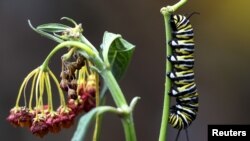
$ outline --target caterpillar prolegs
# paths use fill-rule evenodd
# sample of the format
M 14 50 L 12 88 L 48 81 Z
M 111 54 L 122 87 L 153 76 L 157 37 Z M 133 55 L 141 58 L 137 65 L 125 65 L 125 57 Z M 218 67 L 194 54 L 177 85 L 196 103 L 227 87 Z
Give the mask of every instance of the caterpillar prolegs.
M 173 32 L 172 33 L 172 39 L 169 43 L 172 49 L 173 53 L 172 55 L 167 57 L 167 58 L 171 63 L 173 67 L 172 68 L 171 72 L 166 75 L 172 82 L 172 86 L 169 93 L 170 96 L 176 97 L 176 105 L 173 105 L 170 110 L 169 123 L 175 128 L 180 130 L 185 129 L 189 126 L 196 117 L 198 110 L 198 95 L 196 86 L 194 78 L 194 69 L 193 71 L 194 63 L 194 35 L 192 26 L 190 23 L 188 18 L 182 15 L 171 15 L 170 22 L 171 27 Z M 178 133 L 177 137 L 180 134 Z

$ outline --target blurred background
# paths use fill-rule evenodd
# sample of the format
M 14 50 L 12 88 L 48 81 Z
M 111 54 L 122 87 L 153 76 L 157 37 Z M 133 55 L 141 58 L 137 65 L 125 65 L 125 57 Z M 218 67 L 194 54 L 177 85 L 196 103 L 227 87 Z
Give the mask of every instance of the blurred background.
M 11 0 L 0 0 L 0 57 L 1 61 L 0 70 L 1 81 L 0 82 L 1 93 L 0 104 L 0 138 L 12 141 L 18 140 L 23 141 L 32 141 L 36 140 L 53 141 L 58 140 L 69 141 L 73 135 L 77 122 L 72 128 L 63 130 L 57 134 L 50 134 L 41 139 L 33 135 L 26 129 L 12 127 L 6 120 L 10 109 L 14 106 L 18 90 L 24 77 L 35 67 L 39 66 L 56 43 L 40 36 L 31 30 L 27 23 L 28 18 L 35 25 L 52 22 L 60 22 L 60 18 L 64 16 L 70 17 L 83 24 L 84 34 L 97 48 L 100 45 L 104 31 L 108 31 L 121 34 L 127 40 L 136 45 L 136 49 L 130 65 L 125 77 L 120 83 L 128 101 L 129 101 L 135 96 L 140 96 L 141 98 L 134 112 L 134 118 L 138 137 L 138 141 L 154 141 L 158 140 L 159 130 L 161 120 L 165 75 L 165 36 L 163 18 L 159 11 L 161 7 L 174 3 L 178 0 L 125 0 L 76 0 L 72 1 L 64 0 L 57 1 Z M 197 118 L 188 129 L 190 140 L 195 141 L 207 141 L 207 124 L 250 124 L 249 102 L 250 96 L 249 90 L 250 70 L 249 59 L 250 61 L 250 31 L 249 0 L 222 0 L 218 1 L 204 0 L 190 0 L 187 4 L 176 12 L 183 14 L 189 14 L 193 12 L 200 12 L 200 15 L 194 15 L 191 20 L 195 33 L 196 48 L 195 57 L 196 61 L 195 68 L 196 80 L 200 96 L 199 101 L 200 106 Z M 104 118 L 104 124 L 101 139 L 103 141 L 109 141 L 124 140 L 124 136 L 121 124 L 118 118 L 115 116 L 107 114 Z M 51 62 L 52 69 L 59 76 L 60 65 L 59 61 L 63 51 L 61 51 Z M 170 127 L 168 137 L 169 141 L 174 140 L 178 131 Z M 109 95 L 108 105 L 115 105 Z M 180 140 L 185 140 L 185 135 L 183 131 L 180 136 Z M 92 134 L 90 129 L 89 136 L 89 141 Z

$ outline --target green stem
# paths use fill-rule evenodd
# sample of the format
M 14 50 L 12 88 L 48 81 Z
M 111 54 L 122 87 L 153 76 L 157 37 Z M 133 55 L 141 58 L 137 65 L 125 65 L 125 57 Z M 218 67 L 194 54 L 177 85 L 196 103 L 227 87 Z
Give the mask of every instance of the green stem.
M 45 77 L 45 83 L 47 94 L 48 104 L 49 112 L 54 111 L 53 105 L 52 94 L 51 86 L 50 81 L 49 74 L 47 71 L 45 74 L 46 79 Z
M 95 124 L 95 128 L 93 136 L 93 141 L 99 141 L 100 139 L 101 128 L 103 117 L 102 113 L 101 115 L 97 115 L 96 117 Z
M 63 42 L 56 46 L 49 54 L 45 60 L 41 67 L 42 70 L 46 70 L 48 69 L 48 65 L 49 61 L 54 54 L 59 50 L 66 47 L 68 48 L 69 47 L 77 47 L 75 48 L 80 49 L 87 53 L 88 55 L 94 58 L 95 58 L 96 54 L 93 52 L 91 48 L 84 44 L 76 41 L 67 41 Z
M 29 103 L 29 108 L 31 111 L 32 107 L 32 102 L 34 94 L 34 92 L 35 82 L 38 76 L 39 72 L 40 71 L 37 71 L 33 78 L 31 87 L 31 91 Z
M 22 84 L 21 85 L 20 90 L 19 88 L 18 96 L 16 100 L 16 107 L 19 107 L 19 103 L 21 96 L 23 90 L 25 86 L 28 82 L 31 77 L 33 77 L 34 74 L 35 76 L 38 71 L 38 69 L 36 69 L 34 70 L 26 76 Z
M 167 131 L 169 116 L 170 98 L 168 94 L 171 88 L 171 81 L 167 76 L 165 82 L 164 100 L 162 116 L 161 128 L 160 129 L 159 141 L 166 141 L 167 137 Z M 163 7 L 161 10 L 162 15 L 163 13 L 164 19 L 165 28 L 166 38 L 166 56 L 170 56 L 172 54 L 172 50 L 168 43 L 172 38 L 171 30 L 172 31 L 170 24 L 170 15 L 187 2 L 187 0 L 180 0 L 179 2 L 172 6 Z M 171 61 L 170 63 L 167 59 L 166 62 L 166 74 L 167 74 L 172 71 Z
M 94 44 L 90 44 L 92 43 L 88 41 L 87 38 L 85 38 L 82 34 L 80 37 L 80 41 L 85 44 L 89 46 L 97 55 L 98 53 L 98 52 L 94 46 L 92 45 Z
M 58 81 L 55 75 L 50 71 L 49 72 L 50 77 L 51 76 L 53 80 L 56 85 L 57 89 L 59 93 L 60 103 L 64 108 L 66 104 L 65 102 L 64 95 L 62 89 L 61 89 Z
M 174 12 L 186 3 L 188 0 L 180 0 L 179 2 L 172 6 L 171 7 L 172 11 Z
M 97 115 L 95 123 L 95 127 L 93 137 L 93 141 L 99 141 L 100 139 L 101 130 L 103 118 L 103 114 L 99 114 L 101 115 Z M 106 98 L 104 97 L 101 98 L 100 96 L 100 101 L 99 106 L 101 106 L 105 105 L 106 101 Z
M 39 100 L 38 98 L 39 107 L 42 106 L 40 107 L 45 108 L 43 106 L 43 102 L 44 88 L 44 84 L 45 80 L 44 82 L 45 78 L 45 72 L 43 72 L 42 71 L 41 76 L 39 83 Z
M 136 137 L 133 119 L 132 114 L 131 112 L 129 115 L 122 118 L 122 122 L 125 133 L 125 135 L 126 141 L 135 141 L 137 140 Z
M 105 82 L 105 83 L 108 87 L 113 98 L 115 102 L 118 107 L 124 110 L 128 110 L 129 108 L 124 96 L 116 80 L 111 71 L 112 70 L 106 69 L 102 71 L 101 74 Z
M 102 117 L 104 116 L 100 115 L 97 115 L 96 118 L 95 124 L 95 128 L 93 136 L 93 141 L 99 141 L 100 139 L 100 133 L 101 129 Z M 96 106 L 100 106 L 101 102 L 100 104 L 101 100 L 100 102 L 100 88 L 98 84 L 99 84 L 99 76 L 96 72 L 95 75 L 97 79 L 96 82 L 97 83 L 96 88 L 97 92 L 96 90 Z
M 168 120 L 169 112 L 170 98 L 168 94 L 169 91 L 171 87 L 171 81 L 167 76 L 165 82 L 164 100 L 163 108 L 162 119 L 161 127 L 160 132 L 159 141 L 166 141 L 167 134 L 167 130 Z M 172 52 L 172 51 L 168 44 L 168 43 L 171 38 L 171 28 L 169 24 L 169 16 L 165 16 L 164 14 L 164 19 L 166 31 L 166 44 L 167 42 L 166 48 L 166 52 L 167 56 L 173 53 Z M 166 74 L 171 71 L 172 66 L 171 65 L 169 61 L 167 59 L 166 64 Z
M 39 104 L 37 103 L 39 103 L 38 99 L 38 95 L 39 91 L 38 92 L 39 88 L 39 84 L 41 77 L 42 71 L 39 70 L 39 72 L 37 80 L 35 86 L 35 99 L 36 103 L 35 101 L 36 104 L 35 104 L 38 109 Z
M 105 82 L 105 83 L 108 87 L 115 102 L 118 107 L 119 107 L 121 111 L 125 111 L 126 114 L 123 116 L 122 117 L 122 122 L 125 134 L 126 140 L 127 141 L 136 141 L 136 134 L 134 126 L 134 124 L 132 116 L 132 111 L 131 107 L 128 107 L 128 105 L 122 92 L 117 82 L 112 73 L 109 69 L 107 69 L 103 71 L 102 70 L 101 74 Z

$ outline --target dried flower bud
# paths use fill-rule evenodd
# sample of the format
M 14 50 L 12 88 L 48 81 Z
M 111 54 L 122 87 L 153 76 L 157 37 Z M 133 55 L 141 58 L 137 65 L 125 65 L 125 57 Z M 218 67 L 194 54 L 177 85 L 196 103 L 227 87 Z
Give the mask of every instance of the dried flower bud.
M 64 91 L 68 91 L 68 82 L 69 84 L 68 80 L 64 79 L 62 79 L 60 83 L 61 90 L 62 88 Z
M 69 74 L 70 78 L 75 78 L 75 74 L 76 68 L 71 64 L 70 63 L 67 67 Z
M 71 81 L 69 85 L 70 88 L 76 90 L 77 88 L 77 79 L 76 81 L 75 79 Z
M 65 71 L 62 71 L 60 75 L 61 78 L 64 79 L 68 79 L 69 78 L 69 74 Z
M 85 62 L 85 58 L 81 56 L 78 56 L 77 61 L 76 59 L 77 66 L 76 64 L 76 69 L 78 69 L 78 70 L 82 68 L 82 66 L 86 65 L 85 64 L 84 60 Z
M 68 96 L 71 100 L 72 99 L 76 100 L 77 99 L 77 95 L 76 90 L 72 89 L 69 89 L 68 92 Z

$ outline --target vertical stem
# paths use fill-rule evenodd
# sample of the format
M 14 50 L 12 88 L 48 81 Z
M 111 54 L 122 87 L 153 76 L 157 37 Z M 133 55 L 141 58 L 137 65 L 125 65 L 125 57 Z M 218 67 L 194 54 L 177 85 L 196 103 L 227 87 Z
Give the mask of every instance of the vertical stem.
M 180 0 L 179 2 L 172 6 L 163 7 L 161 10 L 162 15 L 164 16 L 164 20 L 166 37 L 166 56 L 170 56 L 172 54 L 172 50 L 168 43 L 172 38 L 172 30 L 170 24 L 170 15 L 187 2 L 187 0 Z M 167 76 L 165 82 L 164 100 L 162 117 L 162 121 L 160 130 L 159 141 L 166 141 L 167 137 L 167 132 L 169 116 L 170 98 L 168 94 L 171 88 L 171 81 Z M 166 74 L 168 74 L 172 69 L 171 62 L 168 61 L 168 59 L 166 59 Z
M 125 135 L 126 141 L 135 141 L 137 140 L 136 137 L 133 119 L 132 114 L 131 112 L 129 115 L 122 118 L 122 122 L 125 133 Z
M 93 141 L 99 141 L 100 140 L 101 128 L 103 119 L 103 115 L 101 114 L 96 116 L 95 127 L 93 137 Z M 104 105 L 106 101 L 105 96 L 102 100 L 101 98 L 100 101 L 99 106 L 100 106 Z
M 39 73 L 39 71 L 37 71 L 33 78 L 31 88 L 30 98 L 29 103 L 29 107 L 30 111 L 32 108 L 32 102 L 34 94 L 34 89 L 36 80 Z
M 159 141 L 166 141 L 167 136 L 167 132 L 169 113 L 170 98 L 168 94 L 169 90 L 170 92 L 171 84 L 171 80 L 167 77 L 166 76 L 165 84 L 164 101 L 163 107 L 162 120 L 160 132 L 159 139 Z M 172 54 L 172 52 L 171 48 L 168 43 L 172 37 L 171 32 L 172 31 L 171 28 L 169 21 L 170 21 L 170 14 L 165 14 L 163 15 L 164 17 L 165 28 L 166 36 L 166 55 L 168 56 Z M 172 68 L 171 63 L 166 58 L 166 74 L 170 72 Z
M 124 109 L 128 108 L 128 105 L 122 92 L 117 82 L 112 73 L 109 69 L 106 69 L 102 71 L 101 74 L 105 82 L 105 83 L 108 87 L 114 100 L 116 104 L 119 108 L 126 108 Z
M 132 112 L 126 101 L 124 96 L 117 82 L 112 73 L 109 69 L 108 69 L 101 71 L 101 74 L 105 82 L 105 83 L 108 87 L 115 102 L 118 107 L 123 111 L 127 111 L 125 115 L 121 116 L 121 118 L 125 134 L 126 141 L 137 141 L 136 136 L 133 119 L 132 116 Z
M 103 115 L 97 115 L 96 117 L 95 124 L 95 128 L 93 136 L 93 141 L 99 141 L 100 140 L 101 126 L 103 118 Z
M 102 119 L 102 115 L 97 115 L 96 118 L 95 124 L 95 128 L 93 136 L 93 141 L 99 141 L 100 137 L 101 123 Z M 100 106 L 100 95 L 99 80 L 99 76 L 95 71 L 95 76 L 97 80 L 96 81 L 96 106 Z

